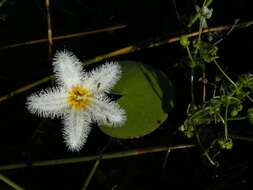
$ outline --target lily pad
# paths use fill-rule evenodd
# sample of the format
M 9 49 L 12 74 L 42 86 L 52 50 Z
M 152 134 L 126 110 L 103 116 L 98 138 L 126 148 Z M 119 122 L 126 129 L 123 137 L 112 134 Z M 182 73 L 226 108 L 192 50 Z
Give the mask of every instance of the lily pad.
M 112 91 L 112 94 L 123 95 L 117 101 L 123 109 L 125 109 L 127 116 L 127 120 L 123 126 L 115 128 L 110 127 L 106 126 L 100 126 L 101 131 L 110 136 L 118 138 L 137 138 L 143 136 L 152 132 L 156 129 L 167 119 L 168 113 L 173 107 L 172 86 L 170 82 L 165 74 L 159 70 L 153 68 L 153 67 L 136 62 L 130 61 L 123 61 L 119 63 L 122 67 L 122 76 L 119 82 L 117 83 Z

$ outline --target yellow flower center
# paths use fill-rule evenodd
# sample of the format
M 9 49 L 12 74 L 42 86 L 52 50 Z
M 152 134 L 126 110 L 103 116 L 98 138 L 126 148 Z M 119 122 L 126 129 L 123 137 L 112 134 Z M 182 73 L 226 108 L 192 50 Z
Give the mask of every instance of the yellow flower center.
M 67 101 L 70 106 L 74 109 L 77 110 L 85 108 L 90 104 L 92 99 L 91 92 L 86 88 L 79 85 L 75 85 L 77 86 L 72 87 L 70 91 L 68 93 Z

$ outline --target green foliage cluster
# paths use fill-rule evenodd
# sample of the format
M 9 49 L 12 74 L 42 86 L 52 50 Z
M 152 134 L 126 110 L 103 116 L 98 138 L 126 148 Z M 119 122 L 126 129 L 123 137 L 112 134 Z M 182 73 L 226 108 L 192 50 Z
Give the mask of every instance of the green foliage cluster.
M 211 33 L 208 33 L 204 36 L 202 32 L 204 27 L 207 25 L 207 20 L 211 18 L 212 10 L 208 8 L 212 1 L 205 1 L 201 8 L 197 8 L 197 12 L 188 25 L 189 27 L 193 27 L 193 24 L 198 22 L 199 26 L 199 33 L 197 37 L 191 40 L 186 36 L 182 36 L 179 43 L 186 49 L 188 57 L 187 60 L 191 72 L 190 76 L 191 88 L 191 101 L 189 104 L 187 111 L 187 116 L 183 124 L 178 128 L 189 138 L 196 137 L 199 144 L 203 149 L 205 155 L 214 165 L 215 163 L 208 154 L 211 148 L 217 145 L 222 149 L 228 150 L 233 148 L 233 140 L 229 132 L 229 126 L 232 121 L 239 120 L 247 120 L 253 125 L 253 110 L 250 106 L 253 102 L 252 96 L 253 94 L 253 74 L 244 74 L 238 77 L 236 82 L 233 81 L 218 63 L 218 45 L 221 40 L 215 41 Z M 217 135 L 211 142 L 209 147 L 203 147 L 200 134 L 201 129 L 208 127 L 212 129 L 216 128 L 220 129 L 223 125 L 223 135 Z M 195 79 L 202 74 L 201 80 L 203 84 L 202 97 L 203 97 L 201 101 L 197 101 L 195 98 L 196 89 L 194 89 Z M 213 83 L 207 80 L 207 76 L 206 67 L 213 67 L 217 69 L 217 75 L 212 78 Z M 206 94 L 207 85 L 213 89 L 211 94 Z
M 221 149 L 229 150 L 233 148 L 233 139 L 230 133 L 230 126 L 233 121 L 246 120 L 253 124 L 253 88 L 253 74 L 244 74 L 238 77 L 236 81 L 232 80 L 220 65 L 218 53 L 219 51 L 218 45 L 224 39 L 216 39 L 213 33 L 209 32 L 202 33 L 207 26 L 207 21 L 212 18 L 213 9 L 209 8 L 213 0 L 205 0 L 201 7 L 196 6 L 196 14 L 192 17 L 187 26 L 191 29 L 198 25 L 198 35 L 194 38 L 185 35 L 181 36 L 180 41 L 181 46 L 186 50 L 187 54 L 186 62 L 188 63 L 191 100 L 186 111 L 186 117 L 179 129 L 186 137 L 191 138 L 195 137 L 205 155 L 212 164 L 216 165 L 209 153 L 212 148 L 217 146 Z M 168 112 L 173 106 L 173 98 L 171 95 L 172 90 L 169 79 L 160 71 L 149 66 L 140 63 L 129 61 L 131 62 L 121 62 L 123 69 L 123 74 L 122 78 L 112 92 L 122 96 L 118 101 L 121 106 L 126 110 L 128 117 L 126 124 L 121 129 L 107 128 L 100 125 L 100 129 L 106 134 L 118 138 L 135 138 L 143 136 L 152 132 L 159 127 L 160 123 L 162 123 L 166 120 Z M 203 145 L 201 130 L 207 128 L 214 131 L 219 131 L 218 135 L 214 132 L 213 138 L 207 147 Z M 207 72 L 207 68 L 212 68 L 215 72 L 215 77 Z M 202 83 L 202 90 L 196 87 L 200 80 Z M 197 98 L 201 94 L 202 99 Z

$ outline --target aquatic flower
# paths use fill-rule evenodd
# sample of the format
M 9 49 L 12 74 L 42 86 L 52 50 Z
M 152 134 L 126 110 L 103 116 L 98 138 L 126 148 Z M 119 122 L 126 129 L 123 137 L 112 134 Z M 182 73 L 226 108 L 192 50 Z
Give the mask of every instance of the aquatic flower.
M 200 18 L 202 19 L 200 19 L 202 23 L 200 24 L 203 24 L 203 27 L 206 28 L 208 27 L 207 21 L 206 20 L 211 18 L 213 11 L 213 10 L 211 7 L 210 10 L 207 6 L 203 6 L 201 9 L 197 4 L 195 7 L 197 12 L 201 13 L 200 14 Z
M 82 148 L 86 141 L 91 129 L 90 125 L 92 122 L 96 122 L 100 125 L 106 125 L 114 127 L 122 125 L 126 119 L 125 111 L 115 102 L 110 100 L 110 98 L 106 95 L 119 79 L 121 74 L 121 68 L 119 64 L 112 62 L 108 62 L 101 66 L 90 72 L 86 72 L 82 69 L 81 62 L 70 52 L 66 51 L 56 52 L 53 62 L 53 64 L 57 87 L 50 88 L 37 93 L 35 93 L 28 97 L 27 102 L 28 110 L 32 113 L 42 117 L 56 118 L 54 117 L 63 118 L 63 136 L 69 150 L 74 151 L 78 151 Z

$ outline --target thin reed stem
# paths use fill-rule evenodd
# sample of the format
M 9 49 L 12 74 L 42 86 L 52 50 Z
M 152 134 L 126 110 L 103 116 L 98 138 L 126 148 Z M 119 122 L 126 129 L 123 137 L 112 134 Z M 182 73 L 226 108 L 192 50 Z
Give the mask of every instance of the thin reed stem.
M 173 43 L 179 41 L 182 35 L 176 37 L 174 37 L 158 42 L 152 42 L 141 48 L 135 45 L 132 45 L 113 51 L 106 54 L 100 55 L 84 62 L 84 65 L 87 65 L 99 62 L 100 61 L 114 57 L 122 55 L 124 55 L 142 50 L 146 48 L 153 48 L 170 43 Z M 51 75 L 49 76 L 24 86 L 0 97 L 0 102 L 4 101 L 12 97 L 39 85 L 50 80 L 52 77 Z M 222 26 L 204 29 L 201 33 L 216 32 L 220 32 L 228 30 L 233 26 L 229 25 L 224 25 L 226 26 Z M 236 28 L 244 28 L 253 25 L 253 21 L 249 21 L 237 25 L 232 27 Z M 200 33 L 198 32 L 194 32 L 184 35 L 189 38 L 196 36 Z M 8 49 L 5 47 L 1 47 L 0 50 L 3 49 Z M 44 41 L 47 42 L 48 38 Z M 14 47 L 18 47 L 16 46 L 14 45 Z
M 88 184 L 89 185 L 91 180 L 95 173 L 97 168 L 100 163 L 100 159 L 96 160 L 95 164 L 94 164 L 90 173 L 84 184 L 84 187 L 83 185 L 82 190 L 86 190 L 88 188 Z
M 50 0 L 45 0 L 45 3 L 47 15 L 47 23 L 48 39 L 48 51 L 49 61 L 51 60 L 52 56 L 52 49 L 53 43 L 52 32 L 51 21 L 50 6 Z
M 56 165 L 71 164 L 83 162 L 92 161 L 99 159 L 103 160 L 106 159 L 111 159 L 127 157 L 134 156 L 138 156 L 140 155 L 153 153 L 162 152 L 168 151 L 169 148 L 172 151 L 176 150 L 187 149 L 195 147 L 197 145 L 191 144 L 181 144 L 181 145 L 161 146 L 149 147 L 123 151 L 115 152 L 111 153 L 107 153 L 99 155 L 95 155 L 79 157 L 51 160 L 37 161 L 33 162 L 29 162 L 29 164 L 25 163 L 16 164 L 4 165 L 0 166 L 0 171 L 14 170 L 17 169 L 35 167 L 49 166 Z
M 105 28 L 89 31 L 81 32 L 77 33 L 69 34 L 58 36 L 52 37 L 52 40 L 53 42 L 56 41 L 68 39 L 80 37 L 84 36 L 97 34 L 105 32 L 110 32 L 126 28 L 126 25 L 115 25 L 117 26 L 113 26 Z M 0 47 L 0 50 L 10 49 L 24 46 L 33 45 L 37 44 L 46 43 L 48 42 L 48 38 L 43 38 L 45 39 L 41 39 L 29 41 L 18 43 L 7 45 Z
M 7 184 L 11 187 L 16 190 L 24 190 L 24 188 L 23 188 L 7 177 L 1 174 L 0 175 L 0 181 L 2 181 Z

